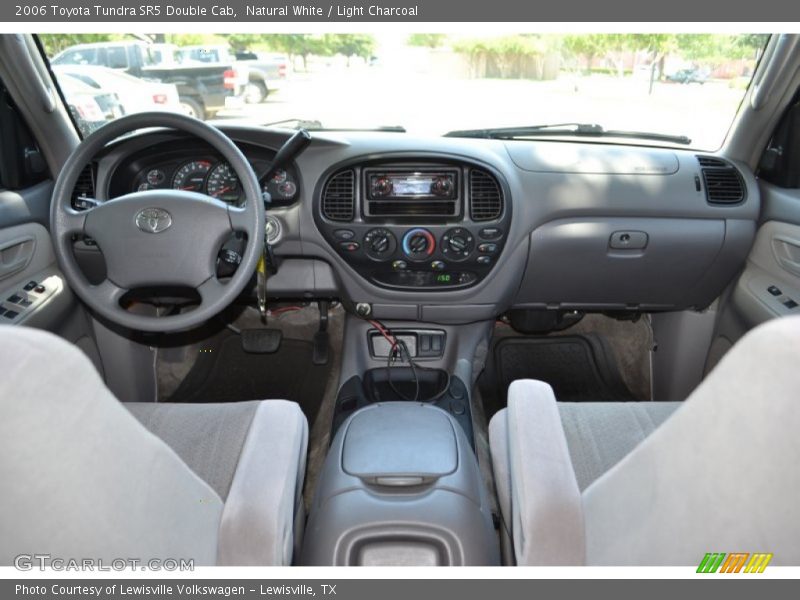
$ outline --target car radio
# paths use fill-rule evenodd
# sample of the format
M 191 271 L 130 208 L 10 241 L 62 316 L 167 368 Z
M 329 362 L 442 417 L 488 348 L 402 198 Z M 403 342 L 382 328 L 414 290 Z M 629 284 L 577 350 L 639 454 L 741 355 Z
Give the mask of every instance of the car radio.
M 413 199 L 455 199 L 457 192 L 456 184 L 457 178 L 457 171 L 442 171 L 422 172 L 414 170 L 395 172 L 388 172 L 367 170 L 366 174 L 368 185 L 368 199 L 373 200 L 415 198 Z

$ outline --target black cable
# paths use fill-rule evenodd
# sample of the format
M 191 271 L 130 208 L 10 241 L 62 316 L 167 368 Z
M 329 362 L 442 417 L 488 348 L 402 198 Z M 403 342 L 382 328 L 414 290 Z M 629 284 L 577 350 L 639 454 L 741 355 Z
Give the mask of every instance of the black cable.
M 415 402 L 418 401 L 420 389 L 419 381 L 413 360 L 412 360 L 406 344 L 401 340 L 397 340 L 397 337 L 392 336 L 395 341 L 395 345 L 390 350 L 387 362 L 387 382 L 394 393 L 403 400 Z M 403 354 L 408 362 L 412 371 L 415 385 L 415 393 L 413 399 L 409 398 L 404 394 L 398 390 L 391 378 L 391 372 L 394 367 L 391 365 L 395 350 L 396 348 L 400 353 L 400 359 L 404 361 Z M 390 330 L 386 330 L 390 333 Z

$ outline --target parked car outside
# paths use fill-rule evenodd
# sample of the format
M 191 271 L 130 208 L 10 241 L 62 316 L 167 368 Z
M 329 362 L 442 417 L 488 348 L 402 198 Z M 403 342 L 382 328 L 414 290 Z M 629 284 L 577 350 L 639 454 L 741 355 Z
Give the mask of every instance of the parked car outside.
M 176 46 L 168 44 L 151 44 L 139 41 L 120 41 L 80 44 L 67 48 L 52 58 L 50 62 L 54 65 L 81 65 L 102 66 L 125 72 L 137 77 L 156 80 L 166 83 L 173 83 L 177 86 L 183 112 L 200 119 L 210 119 L 218 110 L 241 107 L 243 101 L 241 97 L 248 79 L 247 66 L 230 63 L 200 64 L 179 64 L 175 59 Z
M 708 73 L 702 69 L 694 68 L 688 68 L 679 70 L 671 74 L 666 75 L 666 80 L 672 82 L 684 84 L 695 83 L 702 85 L 708 80 Z
M 76 79 L 97 90 L 114 93 L 118 96 L 126 114 L 160 110 L 176 112 L 182 112 L 177 87 L 173 84 L 141 79 L 128 74 L 104 67 L 76 65 L 54 66 L 54 72 L 59 79 L 66 77 Z
M 226 45 L 215 45 L 201 46 L 185 46 L 178 48 L 178 54 L 185 64 L 189 61 L 202 64 L 232 63 L 246 66 L 248 71 L 248 81 L 245 87 L 243 95 L 244 101 L 249 104 L 257 104 L 265 101 L 272 92 L 276 91 L 287 77 L 289 61 L 285 54 L 259 54 L 249 51 L 235 52 Z
M 99 90 L 73 77 L 63 77 L 59 79 L 59 84 L 64 95 L 69 112 L 77 125 L 81 135 L 86 136 L 110 121 L 126 114 L 117 94 L 106 90 Z

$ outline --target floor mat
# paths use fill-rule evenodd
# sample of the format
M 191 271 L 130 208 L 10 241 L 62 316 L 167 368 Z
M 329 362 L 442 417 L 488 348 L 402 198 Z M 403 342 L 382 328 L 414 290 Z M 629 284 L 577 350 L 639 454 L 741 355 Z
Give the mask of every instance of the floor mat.
M 271 354 L 249 354 L 243 351 L 240 337 L 231 332 L 213 338 L 199 354 L 196 362 L 180 385 L 167 401 L 172 402 L 227 402 L 263 399 L 285 399 L 297 402 L 311 424 L 318 413 L 324 394 L 331 364 L 319 366 L 312 363 L 312 342 L 284 338 L 278 352 Z
M 488 418 L 506 405 L 507 388 L 516 379 L 535 379 L 547 382 L 552 386 L 557 400 L 568 402 L 593 401 L 630 401 L 635 399 L 622 380 L 612 354 L 599 336 L 590 335 L 565 335 L 546 337 L 508 337 L 496 341 L 486 368 L 478 381 Z

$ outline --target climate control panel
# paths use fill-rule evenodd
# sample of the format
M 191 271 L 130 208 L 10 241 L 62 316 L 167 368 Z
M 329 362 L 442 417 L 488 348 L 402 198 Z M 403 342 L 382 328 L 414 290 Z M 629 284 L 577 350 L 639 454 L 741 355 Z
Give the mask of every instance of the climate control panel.
M 345 226 L 333 227 L 327 233 L 339 254 L 362 275 L 377 285 L 388 288 L 430 290 L 459 288 L 474 285 L 489 273 L 498 260 L 504 244 L 505 232 L 501 226 L 458 226 L 432 225 L 421 227 L 399 226 L 373 226 L 363 223 L 352 223 Z

